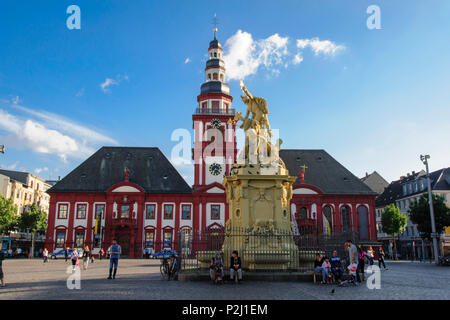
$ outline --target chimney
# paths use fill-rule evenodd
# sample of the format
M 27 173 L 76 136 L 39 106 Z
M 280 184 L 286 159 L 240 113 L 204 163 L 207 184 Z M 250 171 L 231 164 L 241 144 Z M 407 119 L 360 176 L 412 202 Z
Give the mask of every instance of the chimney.
M 62 180 L 61 179 L 60 175 L 59 177 L 58 175 L 58 181 Z
M 415 171 L 412 171 L 412 175 L 415 175 Z
M 367 172 L 366 172 L 365 176 L 366 174 L 366 178 L 369 176 Z

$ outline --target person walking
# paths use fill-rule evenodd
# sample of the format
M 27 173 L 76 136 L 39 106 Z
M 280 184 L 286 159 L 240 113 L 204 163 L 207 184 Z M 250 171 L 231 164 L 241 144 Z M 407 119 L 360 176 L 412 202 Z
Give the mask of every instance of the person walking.
M 370 266 L 371 265 L 375 264 L 374 263 L 374 252 L 372 246 L 370 246 L 367 252 L 369 259 Z
M 384 259 L 385 257 L 385 253 L 382 247 L 381 246 L 378 250 L 378 265 L 381 270 L 381 264 L 383 265 L 384 269 L 385 270 L 389 270 L 386 267 Z
M 357 273 L 356 271 L 357 277 L 357 281 L 360 282 L 364 281 L 365 279 L 364 270 L 365 272 L 365 259 L 368 258 L 368 254 L 363 250 L 361 245 L 358 245 L 357 248 L 358 254 L 358 258 Z M 361 272 L 361 276 L 360 274 Z
M 89 261 L 90 251 L 89 246 L 86 245 L 84 250 L 83 257 L 83 270 L 87 270 L 88 265 Z
M 5 287 L 4 279 L 4 275 L 2 267 L 2 265 L 4 258 L 4 252 L 0 250 L 0 281 L 1 283 L 0 287 Z
M 43 261 L 45 264 L 48 260 L 48 252 L 47 248 L 44 248 L 43 253 Z
M 77 266 L 78 266 L 79 262 L 78 251 L 74 249 L 71 254 L 71 262 L 72 260 L 73 271 L 75 271 Z
M 345 244 L 345 248 L 348 253 L 349 257 L 349 265 L 358 263 L 357 250 L 356 246 L 352 243 L 352 240 L 347 240 L 347 241 Z
M 65 262 L 67 262 L 69 253 L 69 249 L 71 248 L 67 247 L 64 251 Z
M 118 263 L 119 257 L 121 253 L 121 247 L 122 246 L 118 245 L 116 238 L 112 242 L 112 244 L 108 250 L 110 251 L 110 260 L 109 277 L 106 279 L 115 279 L 118 266 Z
M 357 247 L 353 244 L 352 240 L 347 240 L 345 244 L 345 249 L 348 253 L 349 257 L 348 255 L 349 262 L 347 266 L 348 269 L 351 265 L 358 265 L 358 256 Z M 358 284 L 358 271 L 356 268 L 356 274 L 357 278 L 355 280 L 353 277 L 353 281 L 357 281 Z

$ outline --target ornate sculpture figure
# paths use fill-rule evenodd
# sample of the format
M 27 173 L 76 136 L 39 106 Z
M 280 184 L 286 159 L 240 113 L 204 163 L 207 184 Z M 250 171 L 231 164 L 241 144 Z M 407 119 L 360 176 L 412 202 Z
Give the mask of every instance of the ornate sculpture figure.
M 245 116 L 243 117 L 241 112 L 237 112 L 234 118 L 234 123 L 241 122 L 240 128 L 243 128 L 245 132 L 245 145 L 243 159 L 246 165 L 249 164 L 255 165 L 255 164 L 272 166 L 286 168 L 283 162 L 278 155 L 278 147 L 272 144 L 269 140 L 272 136 L 272 134 L 268 118 L 267 100 L 261 97 L 256 97 L 252 95 L 241 80 L 241 89 L 246 95 L 241 97 L 242 101 L 246 104 L 247 108 Z

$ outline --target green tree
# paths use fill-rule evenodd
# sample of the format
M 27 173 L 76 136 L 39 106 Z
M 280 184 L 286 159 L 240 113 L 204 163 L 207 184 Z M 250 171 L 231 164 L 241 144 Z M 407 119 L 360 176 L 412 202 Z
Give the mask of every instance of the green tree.
M 0 194 L 0 233 L 8 233 L 15 230 L 17 226 L 18 218 L 16 214 L 17 210 L 16 206 L 14 204 L 12 199 L 7 199 Z
M 423 194 L 419 199 L 410 205 L 409 212 L 410 218 L 413 223 L 417 225 L 417 228 L 421 235 L 423 239 L 431 239 L 431 223 L 429 203 L 427 194 Z M 436 231 L 438 234 L 442 234 L 446 227 L 450 226 L 450 209 L 447 205 L 444 198 L 440 196 L 432 194 Z
M 400 212 L 399 208 L 398 208 L 393 204 L 391 204 L 385 208 L 382 213 L 381 220 L 382 224 L 382 228 L 384 232 L 393 236 L 394 252 L 394 259 L 396 260 L 397 258 L 396 235 L 403 233 L 406 227 L 407 223 L 407 214 Z
M 47 214 L 36 206 L 36 204 L 32 204 L 20 217 L 18 224 L 19 228 L 23 231 L 27 230 L 32 233 L 32 244 L 30 252 L 33 257 L 35 238 L 36 232 L 44 232 L 47 228 Z

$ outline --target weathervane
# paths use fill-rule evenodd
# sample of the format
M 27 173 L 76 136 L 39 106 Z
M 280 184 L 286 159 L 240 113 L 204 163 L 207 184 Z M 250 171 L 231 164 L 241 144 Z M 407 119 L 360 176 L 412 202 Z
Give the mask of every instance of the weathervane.
M 217 19 L 216 17 L 216 13 L 214 14 L 214 18 L 212 22 L 212 23 L 214 26 L 214 39 L 216 39 L 216 33 L 218 30 L 217 25 L 219 24 Z

